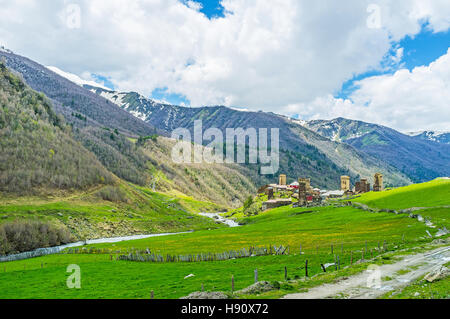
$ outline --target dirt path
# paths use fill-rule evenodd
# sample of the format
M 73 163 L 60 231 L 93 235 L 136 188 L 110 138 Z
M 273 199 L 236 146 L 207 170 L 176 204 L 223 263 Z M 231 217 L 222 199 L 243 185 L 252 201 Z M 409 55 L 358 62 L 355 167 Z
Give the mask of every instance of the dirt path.
M 333 284 L 325 284 L 317 287 L 311 288 L 308 292 L 291 294 L 284 296 L 283 299 L 313 299 L 336 298 L 367 299 L 374 299 L 390 291 L 404 287 L 410 284 L 422 276 L 437 269 L 450 261 L 450 247 L 442 247 L 429 252 L 406 256 L 401 260 L 393 264 L 370 267 L 362 273 L 345 279 Z M 394 278 L 388 281 L 379 280 L 386 277 Z M 399 271 L 403 271 L 398 274 Z

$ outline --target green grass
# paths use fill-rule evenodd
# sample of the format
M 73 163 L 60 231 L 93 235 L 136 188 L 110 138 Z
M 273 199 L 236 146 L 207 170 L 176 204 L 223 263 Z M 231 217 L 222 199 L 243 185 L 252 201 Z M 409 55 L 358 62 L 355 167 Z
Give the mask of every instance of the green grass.
M 396 209 L 394 210 L 416 207 L 429 207 L 450 206 L 450 180 L 444 179 L 438 179 L 427 183 L 417 184 L 395 189 L 381 192 L 372 192 L 365 194 L 353 201 L 363 203 L 373 208 Z
M 192 233 L 109 244 L 91 245 L 98 248 L 109 248 L 125 252 L 131 248 L 138 249 L 150 248 L 155 253 L 185 254 L 207 252 L 221 252 L 253 246 L 280 245 L 290 246 L 290 256 L 268 256 L 213 262 L 189 263 L 145 263 L 110 260 L 110 254 L 62 254 L 0 264 L 0 298 L 149 298 L 150 291 L 154 290 L 156 298 L 177 298 L 199 290 L 203 282 L 207 291 L 230 291 L 231 276 L 235 276 L 235 290 L 241 289 L 253 284 L 254 269 L 258 268 L 259 280 L 284 281 L 284 267 L 288 267 L 288 279 L 304 278 L 304 260 L 308 259 L 310 276 L 320 275 L 309 280 L 292 282 L 282 285 L 282 289 L 255 296 L 241 296 L 245 298 L 277 298 L 287 293 L 301 290 L 318 284 L 335 280 L 340 276 L 350 275 L 366 269 L 366 264 L 354 265 L 335 273 L 331 266 L 326 274 L 322 274 L 320 264 L 334 262 L 334 255 L 330 253 L 332 244 L 334 254 L 339 254 L 342 267 L 350 265 L 350 251 L 353 251 L 353 261 L 360 259 L 366 243 L 368 250 L 364 258 L 370 258 L 370 250 L 387 240 L 389 249 L 396 250 L 406 247 L 417 247 L 431 240 L 422 238 L 427 228 L 432 233 L 437 232 L 405 214 L 371 213 L 350 207 L 336 208 L 332 207 L 300 208 L 281 207 L 255 216 L 240 218 L 243 227 L 202 230 Z M 379 199 L 371 198 L 372 203 L 409 207 L 406 198 L 409 192 L 412 201 L 416 201 L 418 190 L 431 188 L 418 186 L 408 189 L 412 192 L 398 190 L 375 194 Z M 82 272 L 82 290 L 71 290 L 66 287 L 66 269 L 69 264 L 79 264 Z M 446 222 L 448 211 L 435 209 L 424 210 L 434 222 Z M 154 196 L 154 202 L 160 202 L 163 209 L 170 201 L 168 195 L 155 194 L 143 189 L 144 196 Z M 434 180 L 433 191 L 441 195 L 447 191 L 448 184 Z M 375 249 L 376 263 L 390 263 L 394 259 L 388 256 L 378 257 Z M 424 206 L 429 202 L 427 198 L 417 206 Z M 191 201 L 189 197 L 171 201 Z M 195 274 L 193 278 L 183 279 L 190 274 Z M 373 193 L 362 196 L 373 197 Z M 299 254 L 301 244 L 303 255 Z
M 430 283 L 426 281 L 422 278 L 418 280 L 412 284 L 399 291 L 390 292 L 381 297 L 383 299 L 450 299 L 450 277 L 437 281 Z
M 230 291 L 230 279 L 233 274 L 236 280 L 236 290 L 244 288 L 253 283 L 253 270 L 258 268 L 260 280 L 284 280 L 284 267 L 288 267 L 288 277 L 292 279 L 304 277 L 304 260 L 308 259 L 310 276 L 321 273 L 320 263 L 334 262 L 330 244 L 335 243 L 334 253 L 339 254 L 342 266 L 350 265 L 350 250 L 354 250 L 353 257 L 354 262 L 362 257 L 362 251 L 367 240 L 369 251 L 377 246 L 377 241 L 388 240 L 390 248 L 394 248 L 393 242 L 401 238 L 397 233 L 399 229 L 408 231 L 407 239 L 413 240 L 424 231 L 424 225 L 403 215 L 397 215 L 385 213 L 372 214 L 351 208 L 334 209 L 329 207 L 315 210 L 311 213 L 304 213 L 305 209 L 295 209 L 281 208 L 262 215 L 245 219 L 247 225 L 233 229 L 220 229 L 173 236 L 94 246 L 120 249 L 149 247 L 154 251 L 177 253 L 220 251 L 253 245 L 278 244 L 291 244 L 291 255 L 256 257 L 218 262 L 160 264 L 118 261 L 111 261 L 109 255 L 58 255 L 1 264 L 7 269 L 5 274 L 0 267 L 0 298 L 148 298 L 150 291 L 154 290 L 157 298 L 178 298 L 200 289 L 202 282 L 206 290 L 221 291 Z M 68 275 L 64 271 L 69 264 L 78 264 L 82 270 L 82 289 L 77 291 L 66 289 L 65 282 Z M 197 276 L 184 280 L 185 276 L 192 273 Z M 300 243 L 304 254 L 298 255 Z M 345 242 L 342 253 L 340 243 Z M 315 252 L 319 245 L 319 255 Z
M 320 263 L 333 262 L 333 255 L 323 251 L 318 255 L 313 254 L 281 256 L 266 256 L 216 262 L 186 263 L 163 263 L 159 264 L 118 261 L 111 261 L 109 255 L 54 255 L 27 260 L 1 264 L 0 272 L 0 298 L 31 298 L 35 299 L 48 298 L 141 298 L 148 299 L 153 289 L 156 298 L 178 298 L 199 290 L 203 283 L 206 291 L 218 291 L 231 292 L 231 275 L 235 277 L 235 290 L 243 289 L 254 283 L 254 269 L 258 269 L 259 279 L 270 281 L 284 281 L 284 267 L 288 268 L 288 276 L 290 280 L 304 278 L 305 274 L 304 265 L 307 258 L 309 262 L 308 270 L 310 277 L 322 273 Z M 368 265 L 362 264 L 335 273 L 331 266 L 326 274 L 305 284 L 300 284 L 291 283 L 296 287 L 305 287 L 329 281 L 340 276 L 352 274 L 364 270 Z M 81 271 L 82 288 L 78 290 L 67 289 L 66 282 L 69 275 L 66 271 L 67 266 L 73 264 L 80 265 Z M 341 255 L 341 266 L 349 265 L 350 257 L 348 252 Z M 283 293 L 288 287 L 282 284 L 282 290 L 269 293 L 263 298 L 269 298 L 275 294 Z M 194 278 L 184 279 L 188 274 L 195 274 Z M 246 296 L 246 298 L 254 298 L 259 296 Z
M 445 227 L 450 230 L 450 208 L 432 208 L 430 209 L 422 210 L 414 212 L 414 214 L 420 214 L 422 217 L 427 218 L 432 221 L 432 222 L 436 227 L 440 228 Z
M 294 251 L 302 245 L 303 249 L 314 251 L 317 245 L 320 249 L 331 250 L 330 244 L 334 244 L 336 250 L 341 248 L 341 244 L 344 243 L 344 249 L 359 248 L 367 241 L 373 245 L 385 241 L 401 241 L 404 233 L 406 240 L 415 240 L 425 235 L 425 225 L 405 216 L 386 213 L 372 214 L 351 207 L 341 208 L 326 207 L 310 209 L 282 207 L 260 215 L 243 219 L 244 226 L 230 229 L 226 228 L 167 237 L 159 237 L 113 244 L 94 245 L 95 247 L 102 248 L 126 249 L 132 247 L 139 249 L 150 248 L 153 252 L 176 254 L 182 254 L 216 252 L 221 252 L 253 246 L 280 245 L 290 246 Z

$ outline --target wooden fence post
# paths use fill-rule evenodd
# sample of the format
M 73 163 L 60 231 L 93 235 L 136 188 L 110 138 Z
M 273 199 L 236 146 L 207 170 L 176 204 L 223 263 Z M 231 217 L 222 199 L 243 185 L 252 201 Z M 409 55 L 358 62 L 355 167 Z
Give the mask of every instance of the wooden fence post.
M 308 277 L 308 260 L 306 260 L 305 263 L 305 276 Z
M 338 264 L 338 270 L 340 270 L 340 259 L 338 254 L 337 258 Z
M 233 294 L 234 291 L 234 275 L 232 275 L 231 282 L 231 290 Z
M 284 267 L 285 273 L 285 280 L 287 280 L 287 267 L 286 266 Z

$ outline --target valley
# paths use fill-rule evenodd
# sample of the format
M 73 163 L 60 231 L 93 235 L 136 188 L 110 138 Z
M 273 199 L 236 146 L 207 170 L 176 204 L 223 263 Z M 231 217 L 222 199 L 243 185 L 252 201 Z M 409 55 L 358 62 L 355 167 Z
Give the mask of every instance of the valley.
M 346 205 L 336 207 L 331 201 L 330 206 L 314 208 L 297 208 L 283 207 L 267 211 L 260 215 L 238 219 L 243 226 L 234 228 L 221 227 L 214 230 L 200 230 L 193 233 L 143 239 L 125 242 L 88 245 L 80 251 L 67 251 L 60 254 L 1 264 L 4 268 L 0 278 L 1 298 L 150 298 L 150 292 L 154 290 L 155 298 L 179 298 L 199 290 L 202 285 L 206 291 L 223 291 L 230 298 L 273 298 L 300 291 L 364 271 L 371 264 L 391 264 L 399 256 L 415 253 L 442 245 L 447 245 L 448 235 L 435 237 L 441 227 L 450 227 L 449 181 L 444 179 L 421 185 L 378 193 L 366 193 L 354 201 L 369 203 L 370 207 L 379 208 L 379 212 L 373 213 Z M 272 245 L 290 247 L 285 254 L 205 262 L 145 262 L 117 260 L 118 256 L 147 250 L 161 255 L 172 254 L 178 255 L 221 252 L 253 247 L 268 247 Z M 440 226 L 432 228 L 405 213 L 382 212 L 381 206 L 399 209 L 408 208 L 407 198 L 416 200 L 415 205 L 423 208 L 419 213 Z M 269 290 L 248 295 L 231 293 L 230 278 L 234 275 L 236 291 L 250 286 L 254 281 L 254 269 L 258 269 L 258 279 L 271 283 Z M 82 289 L 76 290 L 65 287 L 67 264 L 78 264 L 82 270 Z M 440 198 L 441 209 L 427 209 L 436 206 L 432 198 L 419 195 L 428 192 Z M 325 274 L 320 266 L 325 264 L 332 265 Z M 339 269 L 334 269 L 335 257 L 339 255 Z M 308 278 L 305 277 L 305 263 L 308 259 Z M 449 279 L 443 279 L 448 288 Z
M 171 299 L 184 297 L 203 289 L 206 294 L 220 292 L 225 298 L 279 298 L 291 294 L 308 293 L 308 289 L 363 273 L 370 264 L 390 265 L 406 254 L 416 254 L 449 246 L 450 183 L 448 177 L 448 144 L 410 137 L 385 127 L 337 118 L 331 131 L 327 122 L 301 122 L 273 113 L 240 111 L 222 106 L 191 108 L 159 103 L 135 93 L 123 93 L 90 86 L 80 86 L 37 63 L 8 51 L 0 51 L 0 147 L 0 255 L 5 256 L 78 242 L 86 242 L 80 246 L 65 249 L 52 255 L 0 263 L 0 299 L 16 298 L 23 299 L 149 299 L 152 294 L 158 299 Z M 204 128 L 213 127 L 224 133 L 227 128 L 280 128 L 280 174 L 288 174 L 283 186 L 292 188 L 298 177 L 307 178 L 319 196 L 339 189 L 341 176 L 353 181 L 365 179 L 370 185 L 375 182 L 374 174 L 384 177 L 386 189 L 364 192 L 344 190 L 337 196 L 328 195 L 312 206 L 313 197 L 301 205 L 291 198 L 288 206 L 262 208 L 270 200 L 268 192 L 258 192 L 258 188 L 271 185 L 279 175 L 260 175 L 261 164 L 174 163 L 171 153 L 176 141 L 169 136 L 174 128 L 193 129 L 193 123 L 202 119 Z M 67 286 L 68 265 L 78 265 L 82 271 L 81 289 L 72 289 Z M 147 235 L 143 238 L 102 243 L 89 240 Z M 447 276 L 436 284 L 438 291 L 448 289 L 449 281 Z M 233 219 L 227 226 L 222 218 Z M 169 236 L 150 235 L 173 233 Z M 203 150 L 207 145 L 196 145 Z

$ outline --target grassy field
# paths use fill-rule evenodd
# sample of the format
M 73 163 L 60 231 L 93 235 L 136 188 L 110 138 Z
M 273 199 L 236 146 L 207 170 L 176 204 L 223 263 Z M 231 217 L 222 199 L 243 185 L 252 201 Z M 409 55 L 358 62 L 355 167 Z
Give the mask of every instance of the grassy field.
M 335 257 L 330 252 L 323 250 L 317 254 L 313 253 L 257 257 L 215 262 L 187 263 L 163 263 L 159 264 L 119 261 L 111 261 L 108 255 L 55 255 L 3 264 L 0 270 L 0 298 L 57 298 L 138 298 L 149 299 L 152 289 L 155 293 L 155 298 L 178 298 L 200 290 L 202 283 L 207 291 L 218 291 L 231 292 L 231 275 L 235 277 L 235 291 L 244 288 L 254 283 L 254 270 L 258 268 L 259 280 L 274 281 L 284 281 L 284 266 L 288 272 L 288 280 L 300 279 L 305 277 L 304 260 L 308 260 L 308 271 L 310 277 L 322 273 L 320 263 L 332 263 Z M 327 276 L 313 279 L 309 282 L 295 286 L 302 288 L 332 280 L 338 276 L 349 275 L 366 269 L 368 264 L 359 264 L 336 273 L 332 267 L 328 268 Z M 81 269 L 81 289 L 68 289 L 66 285 L 68 274 L 66 270 L 69 264 L 78 264 Z M 290 285 L 282 284 L 282 290 L 267 294 L 264 298 L 270 298 L 290 291 Z M 350 265 L 350 253 L 346 250 L 343 254 L 339 253 L 342 267 Z M 353 262 L 360 258 L 361 252 L 354 251 L 353 256 Z M 390 262 L 390 257 L 384 258 L 378 257 L 379 262 L 383 263 Z M 196 276 L 186 279 L 185 277 L 191 274 Z
M 378 208 L 393 209 L 397 210 L 415 207 L 429 207 L 450 206 L 450 179 L 437 179 L 427 183 L 417 184 L 381 192 L 373 192 L 367 193 L 356 199 L 353 201 L 365 204 L 373 208 Z
M 340 248 L 342 242 L 346 248 L 360 246 L 367 241 L 373 244 L 387 240 L 392 242 L 401 240 L 404 234 L 407 240 L 414 240 L 425 234 L 425 225 L 405 216 L 386 213 L 378 214 L 372 214 L 350 207 L 341 208 L 325 207 L 311 209 L 282 207 L 260 215 L 240 220 L 247 224 L 237 228 L 226 228 L 208 231 L 201 231 L 169 237 L 161 237 L 111 244 L 93 245 L 98 248 L 126 249 L 130 247 L 141 249 L 148 248 L 157 253 L 185 254 L 196 253 L 219 252 L 253 246 L 283 245 L 298 249 L 302 244 L 303 250 L 315 250 L 317 246 L 323 249 L 331 249 L 331 243 Z
M 230 292 L 231 276 L 235 276 L 235 290 L 241 289 L 253 283 L 254 270 L 258 268 L 259 280 L 284 281 L 284 267 L 287 268 L 289 280 L 305 277 L 304 261 L 308 260 L 310 276 L 322 273 L 320 263 L 334 263 L 334 255 L 339 255 L 342 267 L 350 265 L 350 250 L 354 261 L 361 259 L 367 241 L 366 260 L 372 250 L 376 258 L 378 253 L 375 248 L 386 239 L 390 250 L 421 245 L 432 240 L 425 238 L 427 228 L 432 234 L 437 231 L 414 219 L 409 218 L 407 214 L 371 213 L 350 207 L 322 207 L 310 209 L 283 207 L 254 216 L 240 219 L 244 226 L 236 228 L 225 228 L 197 231 L 193 233 L 110 244 L 93 245 L 98 248 L 108 248 L 125 252 L 130 249 L 148 249 L 163 254 L 182 254 L 214 252 L 222 252 L 251 246 L 290 245 L 290 255 L 256 257 L 215 262 L 187 263 L 147 263 L 111 260 L 110 254 L 62 254 L 0 264 L 0 298 L 149 298 L 151 290 L 155 291 L 155 298 L 177 298 L 199 290 L 203 283 L 206 290 Z M 445 205 L 448 198 L 441 199 L 448 189 L 448 182 L 435 182 L 425 185 L 419 185 L 406 191 L 398 190 L 366 195 L 358 199 L 370 198 L 371 205 L 381 205 L 380 200 L 388 207 L 420 207 Z M 278 297 L 283 293 L 305 288 L 334 278 L 332 266 L 329 274 L 305 282 L 293 283 L 284 282 L 282 290 L 264 295 L 265 299 Z M 71 264 L 80 265 L 82 274 L 82 290 L 73 290 L 66 288 L 66 267 Z M 448 211 L 429 209 L 428 213 L 433 223 L 447 223 Z M 433 189 L 433 195 L 441 200 L 439 205 L 431 203 L 428 196 L 423 202 L 417 202 L 418 193 L 429 190 Z M 338 273 L 349 274 L 363 270 L 366 266 L 354 265 Z M 411 197 L 412 205 L 408 206 L 408 192 Z M 196 276 L 184 280 L 190 273 Z M 379 262 L 388 261 L 379 256 Z

